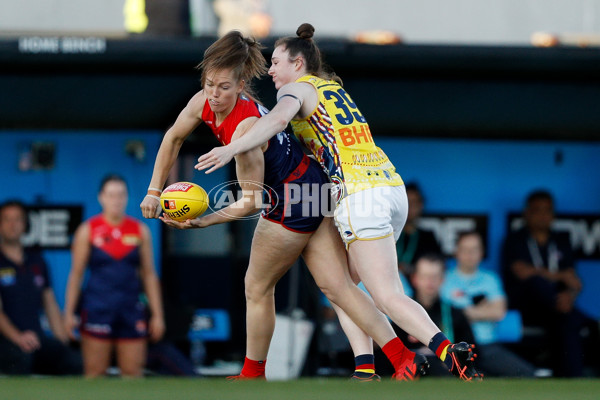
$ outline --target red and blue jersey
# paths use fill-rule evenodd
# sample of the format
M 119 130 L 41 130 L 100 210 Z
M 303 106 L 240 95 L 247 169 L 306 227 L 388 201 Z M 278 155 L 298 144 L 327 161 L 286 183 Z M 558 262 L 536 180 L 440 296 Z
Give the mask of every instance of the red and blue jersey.
M 140 222 L 126 215 L 119 225 L 112 225 L 100 214 L 89 219 L 91 249 L 88 264 L 90 275 L 82 299 L 82 308 L 104 307 L 111 308 L 119 305 L 136 303 L 142 288 L 138 273 L 140 262 L 140 245 L 142 241 L 142 227 Z
M 323 218 L 319 204 L 321 200 L 320 186 L 328 182 L 327 177 L 316 162 L 305 155 L 299 142 L 285 132 L 280 132 L 269 140 L 267 149 L 264 153 L 264 203 L 270 205 L 264 209 L 262 214 L 263 218 L 282 225 L 287 229 L 297 232 L 308 233 L 316 231 Z M 261 117 L 269 112 L 266 108 L 243 95 L 237 99 L 236 104 L 230 114 L 217 126 L 216 117 L 207 100 L 204 106 L 202 117 L 220 142 L 225 145 L 229 144 L 234 133 L 239 123 L 249 117 Z M 296 189 L 303 187 L 300 199 L 293 199 Z M 305 212 L 309 208 L 317 211 L 311 212 Z M 312 207 L 312 201 L 316 206 Z M 324 202 L 329 203 L 327 198 Z
M 301 146 L 299 142 L 292 138 L 285 132 L 280 132 L 269 140 L 267 149 L 264 153 L 265 167 L 264 183 L 269 186 L 272 187 L 285 181 L 293 173 L 297 170 L 304 158 L 304 154 Z M 245 96 L 240 95 L 233 109 L 230 113 L 220 125 L 216 126 L 216 117 L 214 113 L 211 109 L 207 100 L 204 106 L 202 115 L 202 119 L 211 129 L 216 137 L 224 145 L 231 143 L 231 138 L 240 122 L 250 117 L 261 117 L 269 112 L 266 108 Z

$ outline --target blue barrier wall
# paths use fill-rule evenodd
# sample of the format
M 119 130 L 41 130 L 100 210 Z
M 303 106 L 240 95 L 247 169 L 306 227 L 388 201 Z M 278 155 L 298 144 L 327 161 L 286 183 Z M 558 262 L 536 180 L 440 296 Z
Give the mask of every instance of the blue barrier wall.
M 476 213 L 487 214 L 489 219 L 488 252 L 484 265 L 496 271 L 499 267 L 501 243 L 506 232 L 506 217 L 509 212 L 521 212 L 527 195 L 532 189 L 545 188 L 554 194 L 557 213 L 600 213 L 600 144 L 583 142 L 518 142 L 510 141 L 399 139 L 377 138 L 376 142 L 388 155 L 405 181 L 418 181 L 426 197 L 425 212 L 440 213 Z M 600 260 L 578 261 L 577 268 L 585 286 L 579 300 L 580 307 L 600 319 L 600 306 L 594 293 L 600 292 Z
M 506 231 L 507 213 L 521 211 L 526 194 L 536 188 L 547 188 L 554 194 L 558 213 L 581 213 L 600 214 L 600 144 L 580 142 L 554 142 L 477 141 L 432 139 L 399 139 L 384 137 L 376 139 L 379 146 L 384 149 L 406 181 L 418 180 L 426 197 L 426 212 L 447 213 L 483 214 L 488 216 L 488 254 L 484 265 L 495 270 L 499 269 L 500 246 Z M 96 196 L 100 178 L 108 172 L 115 171 L 126 177 L 130 189 L 129 214 L 140 218 L 139 203 L 150 179 L 154 158 L 162 137 L 162 133 L 153 131 L 139 132 L 6 132 L 0 132 L 0 188 L 0 200 L 17 196 L 28 202 L 41 200 L 49 204 L 83 204 L 85 219 L 100 211 Z M 47 171 L 18 171 L 19 150 L 23 144 L 38 140 L 56 143 L 56 161 L 54 169 Z M 587 260 L 576 263 L 585 286 L 579 300 L 580 307 L 600 319 L 600 307 L 594 294 L 600 291 L 600 260 Z M 51 268 L 58 299 L 61 305 L 70 262 L 69 251 L 54 250 L 45 252 Z M 131 140 L 141 140 L 146 148 L 146 159 L 140 162 L 125 152 L 125 144 Z M 158 221 L 146 221 L 152 230 L 156 261 L 160 260 L 160 227 Z M 226 232 L 216 229 L 205 233 L 223 235 L 216 240 L 227 241 Z M 216 175 L 203 178 L 212 183 Z M 201 173 L 194 173 L 192 178 L 201 178 Z M 227 174 L 221 172 L 218 176 L 223 180 Z

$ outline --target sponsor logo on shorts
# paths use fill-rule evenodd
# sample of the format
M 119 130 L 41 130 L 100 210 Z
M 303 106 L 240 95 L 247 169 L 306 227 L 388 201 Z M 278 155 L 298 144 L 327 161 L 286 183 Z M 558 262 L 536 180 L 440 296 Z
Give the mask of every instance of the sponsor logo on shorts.
M 110 325 L 106 324 L 101 324 L 85 323 L 83 327 L 85 331 L 87 331 L 91 333 L 102 334 L 109 334 L 111 333 L 111 329 Z
M 136 320 L 135 328 L 138 333 L 146 333 L 147 329 L 147 325 L 146 321 L 142 320 L 138 320 L 137 322 Z

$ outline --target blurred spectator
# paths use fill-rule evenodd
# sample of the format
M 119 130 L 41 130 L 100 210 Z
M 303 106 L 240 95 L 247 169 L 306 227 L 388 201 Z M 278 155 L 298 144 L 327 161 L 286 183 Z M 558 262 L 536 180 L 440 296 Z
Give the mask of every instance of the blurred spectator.
M 445 259 L 440 255 L 431 253 L 420 256 L 416 261 L 414 271 L 411 276 L 411 280 L 415 292 L 414 299 L 423 306 L 432 320 L 441 330 L 451 342 L 465 341 L 469 343 L 475 343 L 471 328 L 466 316 L 460 309 L 454 307 L 448 302 L 440 297 L 440 289 L 444 280 L 445 270 Z M 423 346 L 418 340 L 401 331 L 395 327 L 406 345 L 414 351 L 424 354 L 428 359 L 431 367 L 427 375 L 440 376 L 452 376 L 445 365 L 427 346 Z
M 457 264 L 456 268 L 448 272 L 442 288 L 442 297 L 458 308 L 462 309 L 470 322 L 477 344 L 478 366 L 484 374 L 491 376 L 534 377 L 534 367 L 498 343 L 495 332 L 496 323 L 505 317 L 507 309 L 506 296 L 499 276 L 494 272 L 480 269 L 480 264 L 483 258 L 484 250 L 482 239 L 479 233 L 474 231 L 460 233 L 457 241 L 455 253 Z
M 191 34 L 190 21 L 190 13 L 189 0 L 125 0 L 123 9 L 124 19 L 124 24 L 127 31 L 134 34 L 144 34 L 158 36 L 188 36 Z
M 24 205 L 17 201 L 9 201 L 0 206 L 0 372 L 7 374 L 82 374 L 82 364 L 80 355 L 68 346 L 68 338 L 49 278 L 49 272 L 45 261 L 40 253 L 22 246 L 21 240 L 26 230 L 27 214 Z M 45 313 L 53 337 L 47 336 L 42 329 L 40 318 L 41 313 Z
M 582 287 L 581 282 L 575 270 L 571 246 L 568 235 L 552 230 L 551 226 L 554 218 L 554 203 L 552 195 L 546 191 L 535 191 L 528 195 L 523 215 L 525 224 L 520 230 L 507 234 L 503 250 L 503 275 L 509 301 L 509 307 L 518 309 L 522 314 L 524 326 L 541 327 L 546 334 L 547 341 L 536 340 L 537 345 L 545 343 L 543 350 L 550 358 L 550 364 L 556 376 L 574 377 L 583 375 L 584 355 L 582 328 L 587 325 L 589 329 L 597 331 L 597 326 L 575 307 L 575 301 Z M 597 360 L 597 354 L 591 356 Z
M 253 36 L 258 39 L 268 37 L 272 23 L 272 18 L 266 11 L 266 6 L 267 0 L 215 0 L 214 5 L 214 10 L 220 20 L 218 31 L 219 36 L 223 36 L 228 32 L 232 30 L 237 30 L 246 36 Z
M 409 204 L 407 220 L 401 235 L 396 243 L 396 247 L 399 271 L 408 276 L 412 271 L 414 263 L 419 257 L 425 254 L 441 254 L 441 250 L 439 245 L 432 232 L 424 230 L 418 227 L 419 220 L 423 212 L 425 200 L 419 186 L 414 182 L 405 184 Z
M 102 208 L 102 213 L 87 220 L 78 227 L 72 244 L 72 266 L 66 291 L 65 314 L 65 325 L 68 333 L 74 338 L 73 332 L 77 325 L 75 313 L 79 300 L 81 300 L 81 324 L 80 328 L 85 375 L 89 377 L 104 375 L 112 360 L 112 351 L 116 352 L 117 364 L 123 376 L 142 376 L 147 354 L 147 336 L 154 342 L 161 339 L 165 330 L 159 281 L 154 268 L 150 233 L 146 225 L 124 214 L 128 198 L 126 183 L 121 176 L 108 174 L 101 182 L 98 198 Z M 84 273 L 88 266 L 91 271 L 85 289 L 81 290 Z M 140 297 L 144 291 L 150 310 L 149 325 L 144 303 Z

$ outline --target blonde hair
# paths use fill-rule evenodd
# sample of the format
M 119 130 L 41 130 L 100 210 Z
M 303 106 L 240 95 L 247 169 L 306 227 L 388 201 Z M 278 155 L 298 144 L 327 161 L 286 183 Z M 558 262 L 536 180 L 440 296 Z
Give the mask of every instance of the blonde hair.
M 196 68 L 202 70 L 201 79 L 201 84 L 203 88 L 205 84 L 207 71 L 211 71 L 229 69 L 233 72 L 235 78 L 238 82 L 242 80 L 246 82 L 244 91 L 250 96 L 255 97 L 252 89 L 251 82 L 253 78 L 259 78 L 267 72 L 266 61 L 261 52 L 264 47 L 253 38 L 243 36 L 241 32 L 237 31 L 231 31 L 215 42 L 205 51 L 203 60 Z

